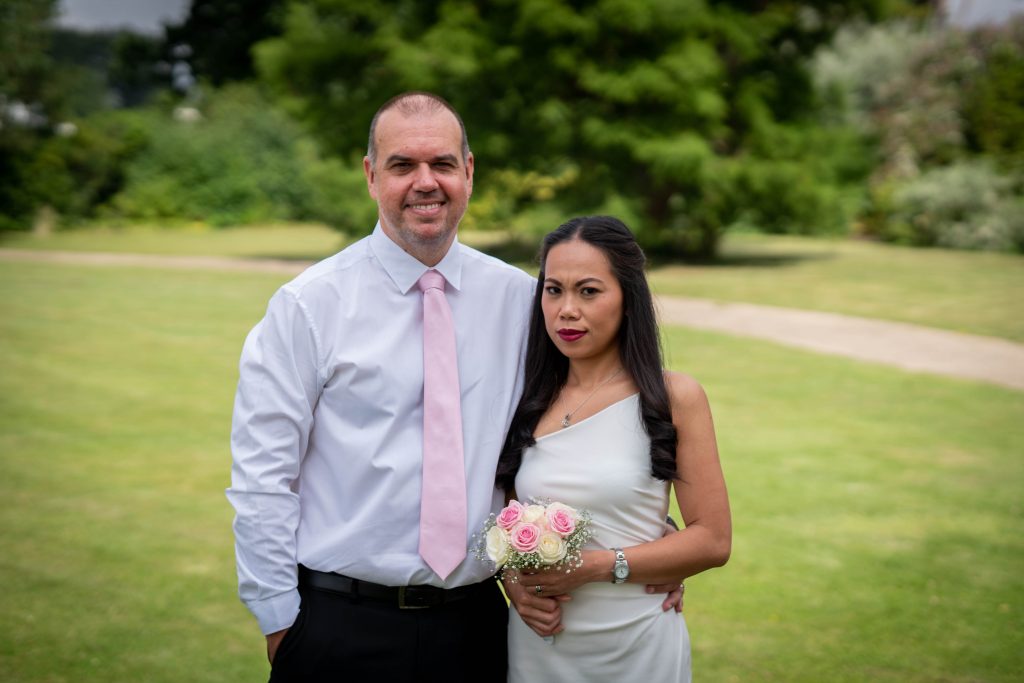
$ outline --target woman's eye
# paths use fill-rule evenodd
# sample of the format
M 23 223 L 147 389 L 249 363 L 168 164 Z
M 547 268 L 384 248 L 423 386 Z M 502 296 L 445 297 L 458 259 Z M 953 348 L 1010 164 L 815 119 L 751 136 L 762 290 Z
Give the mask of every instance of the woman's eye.
M 600 291 L 593 287 L 586 287 L 581 290 L 581 293 L 587 296 L 591 296 L 596 294 Z
M 556 295 L 560 293 L 560 288 L 553 286 L 547 286 L 544 291 L 549 295 Z

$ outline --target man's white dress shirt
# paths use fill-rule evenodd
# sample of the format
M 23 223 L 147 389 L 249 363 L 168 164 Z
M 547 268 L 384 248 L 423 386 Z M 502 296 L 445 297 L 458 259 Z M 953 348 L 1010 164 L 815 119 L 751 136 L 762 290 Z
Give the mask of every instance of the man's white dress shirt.
M 485 580 L 490 568 L 470 554 L 443 583 L 418 554 L 423 419 L 422 296 L 415 283 L 428 268 L 401 249 L 378 226 L 370 236 L 308 269 L 273 295 L 263 320 L 248 335 L 242 352 L 231 439 L 234 466 L 228 496 L 237 513 L 234 524 L 240 595 L 267 634 L 290 626 L 298 614 L 297 563 L 386 585 L 428 584 L 451 587 Z M 456 242 L 436 268 L 445 278 L 456 331 L 463 422 L 468 511 L 467 548 L 489 514 L 499 508 L 504 499 L 494 485 L 496 462 L 522 386 L 522 364 L 535 279 L 518 269 Z

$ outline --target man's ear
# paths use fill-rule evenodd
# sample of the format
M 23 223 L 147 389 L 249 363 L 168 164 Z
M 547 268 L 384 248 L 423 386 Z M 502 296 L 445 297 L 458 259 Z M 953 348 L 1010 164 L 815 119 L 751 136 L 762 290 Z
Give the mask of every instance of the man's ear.
M 364 156 L 363 162 L 364 174 L 366 179 L 369 196 L 375 200 L 377 199 L 375 185 L 375 172 L 369 156 Z

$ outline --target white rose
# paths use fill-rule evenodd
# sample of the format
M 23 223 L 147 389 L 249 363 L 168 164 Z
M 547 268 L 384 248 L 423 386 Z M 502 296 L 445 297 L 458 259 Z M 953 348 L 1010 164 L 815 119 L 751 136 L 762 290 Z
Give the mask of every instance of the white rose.
M 486 538 L 486 552 L 488 557 L 500 567 L 508 560 L 509 552 L 509 543 L 505 532 L 500 527 L 494 526 L 487 531 Z
M 547 565 L 555 564 L 565 558 L 567 551 L 566 544 L 560 535 L 554 532 L 547 532 L 541 535 L 536 551 L 542 562 Z
M 522 521 L 535 524 L 544 528 L 546 528 L 546 524 L 545 507 L 537 504 L 532 504 L 524 507 Z

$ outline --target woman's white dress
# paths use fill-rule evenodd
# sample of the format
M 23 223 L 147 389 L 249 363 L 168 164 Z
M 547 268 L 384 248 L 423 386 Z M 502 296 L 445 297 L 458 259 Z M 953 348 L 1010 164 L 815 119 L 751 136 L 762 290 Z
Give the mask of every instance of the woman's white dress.
M 525 450 L 515 486 L 519 501 L 535 498 L 561 502 L 591 512 L 593 536 L 587 547 L 593 549 L 623 548 L 660 538 L 664 533 L 671 486 L 650 476 L 650 443 L 639 416 L 639 395 L 633 395 L 567 428 L 538 438 L 535 446 Z M 573 592 L 571 601 L 562 604 L 564 630 L 549 642 L 536 634 L 510 609 L 509 634 L 509 680 L 513 683 L 539 683 L 561 681 L 671 683 L 690 681 L 690 642 L 685 620 L 673 610 L 662 612 L 663 594 L 648 595 L 643 584 L 630 582 L 618 585 L 610 583 L 587 583 Z

